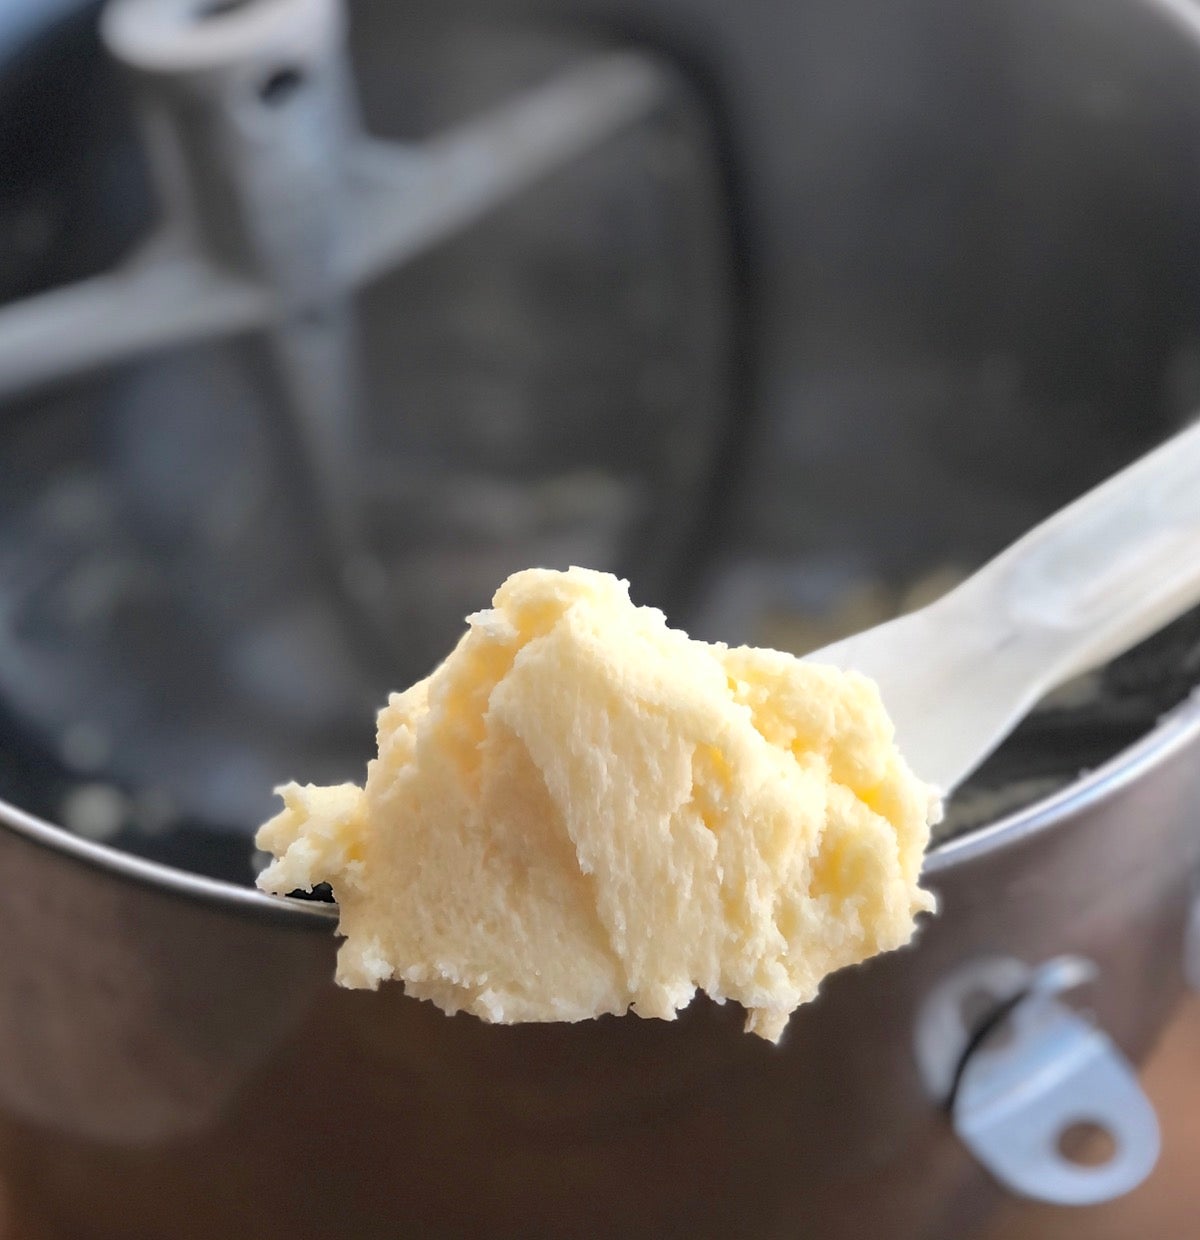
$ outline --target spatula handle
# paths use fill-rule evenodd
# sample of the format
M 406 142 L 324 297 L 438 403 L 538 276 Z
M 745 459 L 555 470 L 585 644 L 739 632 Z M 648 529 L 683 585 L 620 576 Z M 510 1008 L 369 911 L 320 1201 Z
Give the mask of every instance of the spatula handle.
M 1057 682 L 1105 662 L 1156 631 L 1200 598 L 1200 426 L 1198 422 L 1079 499 L 1019 540 L 973 580 L 973 586 L 993 588 L 1013 625 L 1020 631 L 1040 630 L 1057 653 L 1052 674 Z
M 1116 656 L 1200 602 L 1200 427 L 1197 423 L 1031 531 L 952 592 L 926 608 L 818 651 L 809 658 L 861 671 L 877 680 L 896 727 L 898 743 L 915 770 L 947 791 L 956 786 L 1049 689 Z

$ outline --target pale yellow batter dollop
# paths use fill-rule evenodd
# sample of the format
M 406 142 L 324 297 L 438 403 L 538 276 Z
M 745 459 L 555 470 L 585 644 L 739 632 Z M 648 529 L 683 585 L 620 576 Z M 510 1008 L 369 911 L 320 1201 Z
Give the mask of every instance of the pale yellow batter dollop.
M 329 881 L 340 907 L 339 984 L 373 988 L 390 977 L 447 1012 L 466 1010 L 489 1022 L 574 1021 L 631 1009 L 640 1016 L 670 1019 L 700 990 L 748 1009 L 747 1030 L 777 1041 L 795 1007 L 812 998 L 828 973 L 909 941 L 916 914 L 934 905 L 917 881 L 938 799 L 903 763 L 876 688 L 866 678 L 769 650 L 700 643 L 667 626 L 661 612 L 632 605 L 626 584 L 607 574 L 575 568 L 565 572 L 530 570 L 509 577 L 442 665 L 426 679 L 392 697 L 378 719 L 379 756 L 370 762 L 365 786 L 285 786 L 284 810 L 260 829 L 257 843 L 277 858 L 258 878 L 263 889 L 283 893 Z

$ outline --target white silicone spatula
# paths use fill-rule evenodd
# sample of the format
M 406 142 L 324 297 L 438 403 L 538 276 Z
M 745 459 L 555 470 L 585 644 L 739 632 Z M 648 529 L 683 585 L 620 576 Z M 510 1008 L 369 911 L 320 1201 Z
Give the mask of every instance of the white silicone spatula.
M 1045 692 L 1121 653 L 1200 602 L 1200 424 L 1193 425 L 1035 528 L 958 587 L 930 606 L 812 653 L 807 660 L 861 671 L 876 680 L 896 728 L 899 747 L 916 774 L 948 793 L 990 753 Z

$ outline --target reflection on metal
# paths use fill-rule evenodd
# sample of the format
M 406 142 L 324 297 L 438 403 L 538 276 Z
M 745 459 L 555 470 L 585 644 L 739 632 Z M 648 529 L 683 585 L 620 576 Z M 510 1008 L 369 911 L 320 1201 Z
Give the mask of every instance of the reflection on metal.
M 989 957 L 967 964 L 938 985 L 923 1005 L 915 1037 L 915 1054 L 929 1094 L 947 1104 L 958 1136 L 996 1180 L 1019 1196 L 1061 1205 L 1089 1205 L 1111 1200 L 1142 1184 L 1155 1165 L 1161 1148 L 1157 1118 L 1127 1060 L 1099 1029 L 1061 1002 L 1057 996 L 1095 978 L 1097 968 L 1088 960 L 1064 955 L 1033 969 L 1011 958 Z M 1112 1143 L 1093 1161 L 1078 1161 L 1066 1144 L 1075 1129 L 1086 1129 Z
M 1200 992 L 1200 892 L 1193 899 L 1185 929 L 1183 957 L 1184 975 L 1192 989 Z

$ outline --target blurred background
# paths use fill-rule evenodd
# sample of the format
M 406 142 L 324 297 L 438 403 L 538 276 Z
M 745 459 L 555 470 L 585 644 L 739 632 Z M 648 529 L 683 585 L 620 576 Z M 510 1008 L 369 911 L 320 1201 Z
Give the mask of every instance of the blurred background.
M 253 834 L 279 782 L 360 779 L 384 696 L 430 671 L 509 572 L 533 565 L 610 569 L 694 636 L 804 651 L 933 599 L 1041 518 L 1186 423 L 1200 401 L 1200 41 L 1192 0 L 740 0 L 0 0 L 0 800 L 118 849 L 244 884 L 254 876 Z M 801 1052 L 768 1062 L 714 1037 L 713 1063 L 754 1064 L 720 1078 L 726 1168 L 759 1110 L 764 1186 L 843 1212 L 841 1182 L 819 1159 L 853 1147 L 909 1185 L 925 1130 L 949 1142 L 946 1120 L 913 1077 L 910 1008 L 959 955 L 1000 945 L 1032 964 L 1073 945 L 1106 963 L 1100 1022 L 1140 1056 L 1176 993 L 1184 859 L 1155 856 L 1109 917 L 1089 903 L 1080 942 L 1034 874 L 1081 874 L 1077 902 L 1107 873 L 1054 840 L 975 899 L 969 871 L 921 948 L 841 979 L 797 1019 L 797 1038 L 840 1082 L 874 1081 L 885 1101 L 847 1109 Z M 200 1097 L 231 1062 L 231 1032 L 274 1038 L 254 1001 L 282 1009 L 302 992 L 267 949 L 203 948 L 210 970 L 194 993 L 174 990 L 185 914 L 100 898 L 61 901 L 66 931 L 44 992 L 73 1014 L 77 942 L 129 951 L 127 990 L 91 994 L 96 1012 L 122 1009 L 112 1052 L 143 1094 L 146 1028 L 157 1038 L 170 1105 L 178 1099 L 171 1055 L 204 1032 Z M 1190 615 L 1127 656 L 1054 694 L 956 795 L 942 837 L 966 833 L 1060 789 L 1141 737 L 1200 680 L 1200 614 Z M 397 1092 L 360 1088 L 362 1142 L 410 1113 L 409 1080 L 435 1081 L 430 1054 L 470 1092 L 506 1076 L 454 1021 L 426 1040 L 423 1009 L 354 1008 L 317 955 L 303 960 L 317 1015 Z M 1014 1235 L 1188 1234 L 1194 1003 L 1148 1075 L 1170 1151 L 1154 1178 L 1110 1211 L 1021 1213 Z M 321 1038 L 303 1035 L 295 1064 L 272 1049 L 265 1096 L 239 1095 L 262 1149 L 301 1139 L 286 1107 L 326 1066 Z M 594 1052 L 656 1072 L 689 1058 L 651 1021 L 562 1035 L 563 1080 L 605 1085 L 575 1067 Z M 87 1143 L 37 1162 L 31 1129 L 12 1141 L 7 1165 L 70 1175 Z M 241 1145 L 217 1131 L 205 1157 L 229 1156 L 229 1200 L 250 1170 Z M 793 1119 L 791 1098 L 850 1133 L 843 1146 Z M 38 1062 L 64 1111 L 78 1110 L 49 1051 Z M 922 1184 L 952 1235 L 960 1197 Z M 278 1192 L 320 1194 L 322 1182 L 288 1167 Z M 94 1039 L 82 1016 L 73 1032 L 85 1083 Z M 705 1048 L 710 1011 L 673 1032 Z M 776 1121 L 810 1163 L 798 1183 Z M 743 1193 L 765 1218 L 774 1207 L 750 1177 Z M 28 1032 L 14 1016 L 8 1042 L 27 1049 Z M 92 1186 L 119 1165 L 102 1150 Z M 676 1153 L 700 1145 L 675 1123 Z M 1144 980 L 1147 1010 L 1124 1019 Z M 426 1113 L 444 1121 L 435 1083 Z M 233 914 L 221 933 L 251 935 Z
M 933 597 L 1032 523 L 1180 424 L 1198 397 L 1198 47 L 1149 0 L 876 4 L 615 0 L 321 4 L 282 0 L 114 0 L 102 35 L 97 4 L 6 0 L 0 27 L 0 795 L 92 837 L 228 878 L 249 875 L 249 837 L 279 780 L 359 778 L 383 695 L 428 672 L 507 573 L 531 565 L 609 568 L 697 636 L 802 650 Z M 1158 696 L 1113 736 L 1111 719 L 1065 760 L 1041 737 L 987 785 L 968 822 L 1053 786 L 1134 735 L 1164 703 Z

